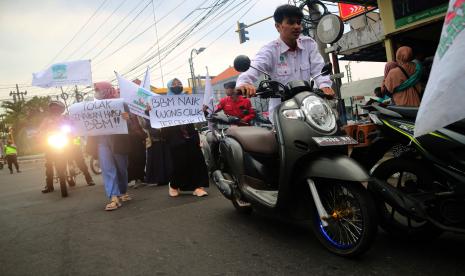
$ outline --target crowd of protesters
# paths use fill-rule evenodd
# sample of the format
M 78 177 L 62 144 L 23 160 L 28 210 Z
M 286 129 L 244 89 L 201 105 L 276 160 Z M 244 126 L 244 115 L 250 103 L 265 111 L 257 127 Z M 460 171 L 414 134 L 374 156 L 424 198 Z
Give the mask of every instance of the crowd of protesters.
M 89 154 L 99 159 L 106 194 L 110 201 L 104 208 L 109 211 L 121 207 L 123 202 L 133 199 L 128 193 L 128 183 L 134 180 L 136 187 L 143 183 L 147 185 L 167 185 L 169 197 L 178 197 L 182 191 L 189 191 L 195 196 L 202 197 L 208 195 L 204 188 L 209 186 L 208 174 L 204 158 L 200 148 L 200 142 L 198 133 L 193 124 L 175 126 L 159 129 L 151 128 L 149 120 L 124 112 L 123 119 L 127 120 L 128 128 L 128 134 L 108 135 L 89 137 L 87 148 Z M 110 99 L 119 97 L 119 92 L 110 83 L 104 82 L 95 83 L 95 99 Z M 168 90 L 167 95 L 179 95 L 184 93 L 182 84 L 177 78 L 168 82 Z

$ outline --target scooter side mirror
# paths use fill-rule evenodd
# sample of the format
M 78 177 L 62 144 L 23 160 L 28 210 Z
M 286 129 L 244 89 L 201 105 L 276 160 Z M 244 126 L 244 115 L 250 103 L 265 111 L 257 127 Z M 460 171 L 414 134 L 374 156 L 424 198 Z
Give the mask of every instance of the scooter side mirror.
M 248 56 L 244 55 L 238 55 L 234 60 L 234 69 L 240 72 L 244 72 L 248 70 L 250 68 L 251 62 Z
M 325 76 L 331 74 L 332 72 L 332 65 L 329 61 L 328 63 L 326 63 L 323 67 L 321 71 L 321 75 Z

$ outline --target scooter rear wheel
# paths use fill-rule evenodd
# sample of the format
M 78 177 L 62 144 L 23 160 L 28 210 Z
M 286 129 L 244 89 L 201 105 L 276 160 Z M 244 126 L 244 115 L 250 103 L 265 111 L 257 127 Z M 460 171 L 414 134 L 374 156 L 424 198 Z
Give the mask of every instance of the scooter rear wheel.
M 367 190 L 360 183 L 330 182 L 317 182 L 316 184 L 319 196 L 325 209 L 328 214 L 328 218 L 324 219 L 328 224 L 326 227 L 315 208 L 314 217 L 312 228 L 317 237 L 324 247 L 334 254 L 345 257 L 355 257 L 367 251 L 371 245 L 376 235 L 377 227 L 375 205 Z

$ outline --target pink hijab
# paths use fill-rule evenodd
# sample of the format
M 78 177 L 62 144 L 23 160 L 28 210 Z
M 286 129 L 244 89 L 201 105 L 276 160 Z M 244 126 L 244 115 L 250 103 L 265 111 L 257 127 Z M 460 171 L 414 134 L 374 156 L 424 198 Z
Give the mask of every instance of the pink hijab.
M 95 92 L 95 96 L 93 96 L 97 99 L 107 99 L 118 98 L 118 91 L 108 82 L 96 82 L 98 83 L 94 83 Z
M 388 74 L 391 70 L 399 66 L 397 62 L 392 61 L 385 63 L 384 77 L 381 86 L 381 92 L 384 93 L 386 92 L 385 81 Z

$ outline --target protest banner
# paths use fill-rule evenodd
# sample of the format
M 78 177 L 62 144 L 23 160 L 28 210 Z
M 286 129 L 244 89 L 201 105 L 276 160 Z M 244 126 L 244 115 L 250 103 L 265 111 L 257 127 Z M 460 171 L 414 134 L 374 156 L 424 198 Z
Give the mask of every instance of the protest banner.
M 122 77 L 115 72 L 120 90 L 120 95 L 128 105 L 130 112 L 136 115 L 144 118 L 149 119 L 149 116 L 145 115 L 146 105 L 150 103 L 150 98 L 153 96 L 160 96 L 157 94 L 153 93 Z
M 188 95 L 184 94 L 185 95 L 175 95 L 159 97 L 151 97 L 151 103 L 150 120 L 152 128 L 162 128 L 172 126 L 202 122 L 206 121 L 202 110 L 203 94 Z
M 414 133 L 415 137 L 424 135 L 444 127 L 457 121 L 465 119 L 465 99 L 463 91 L 465 90 L 465 82 L 463 79 L 463 74 L 465 70 L 465 64 L 462 60 L 465 46 L 465 0 L 450 0 L 448 10 L 442 30 L 441 37 L 435 56 L 431 72 L 416 119 Z
M 125 112 L 123 99 L 109 99 L 105 100 L 87 101 L 73 104 L 69 109 L 70 118 L 73 122 L 74 134 L 78 136 L 91 136 L 117 134 L 127 134 L 128 132 L 127 124 L 126 120 L 122 118 L 122 113 Z
M 77 60 L 79 61 L 74 61 L 52 64 L 50 67 L 43 71 L 33 73 L 32 85 L 44 88 L 65 86 L 68 85 L 92 85 L 92 81 L 91 64 L 90 60 Z

